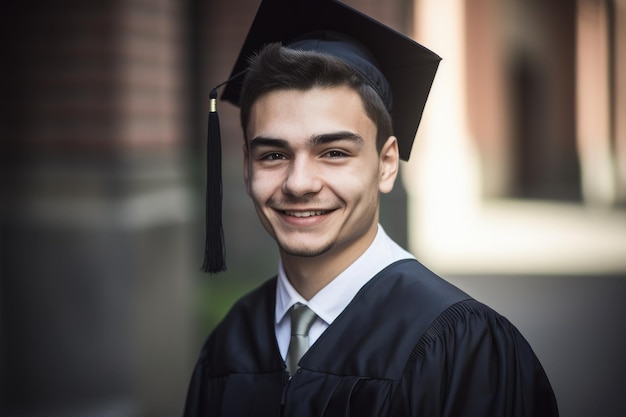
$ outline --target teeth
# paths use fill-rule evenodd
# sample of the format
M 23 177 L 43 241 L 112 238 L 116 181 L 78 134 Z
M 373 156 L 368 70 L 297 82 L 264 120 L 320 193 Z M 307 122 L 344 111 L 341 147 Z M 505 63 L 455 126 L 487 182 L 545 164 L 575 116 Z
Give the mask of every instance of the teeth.
M 286 214 L 291 216 L 300 217 L 305 217 L 318 216 L 323 214 L 327 211 L 303 211 L 305 212 L 299 211 L 298 212 L 292 211 L 285 211 Z

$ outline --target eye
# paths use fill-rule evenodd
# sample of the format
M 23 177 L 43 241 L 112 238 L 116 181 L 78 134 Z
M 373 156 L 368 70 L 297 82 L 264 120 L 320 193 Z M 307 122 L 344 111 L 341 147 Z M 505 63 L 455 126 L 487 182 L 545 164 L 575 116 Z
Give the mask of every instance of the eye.
M 262 160 L 266 160 L 270 161 L 281 160 L 286 159 L 285 155 L 281 154 L 283 153 L 276 152 L 272 152 L 266 154 L 261 157 Z
M 347 155 L 345 152 L 338 150 L 329 150 L 323 155 L 326 157 L 332 159 L 337 159 L 347 157 Z

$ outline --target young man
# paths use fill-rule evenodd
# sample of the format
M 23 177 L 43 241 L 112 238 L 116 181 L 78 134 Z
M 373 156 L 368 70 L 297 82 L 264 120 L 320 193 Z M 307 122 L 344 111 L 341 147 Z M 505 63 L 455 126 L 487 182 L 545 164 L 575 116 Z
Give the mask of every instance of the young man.
M 415 131 L 439 58 L 416 43 L 398 54 L 420 55 L 418 62 L 407 70 L 417 80 L 408 79 L 391 70 L 379 49 L 394 49 L 402 35 L 385 30 L 393 38 L 370 49 L 380 25 L 334 1 L 264 0 L 241 56 L 254 57 L 245 61 L 245 84 L 225 92 L 240 105 L 244 136 L 244 175 L 249 195 L 264 227 L 277 243 L 281 259 L 278 275 L 238 301 L 204 345 L 189 388 L 185 416 L 212 416 L 558 416 L 554 395 L 543 369 L 526 341 L 506 319 L 433 274 L 387 236 L 379 223 L 379 194 L 391 191 L 398 173 L 399 159 L 407 159 Z M 278 10 L 293 7 L 285 16 L 292 16 L 297 34 L 258 49 L 250 47 L 249 43 L 265 43 L 256 35 L 275 29 Z M 410 116 L 393 106 L 408 104 L 419 112 Z M 404 135 L 400 140 L 393 135 L 392 120 Z M 335 25 L 328 16 L 343 16 Z M 416 90 L 406 83 L 420 84 Z

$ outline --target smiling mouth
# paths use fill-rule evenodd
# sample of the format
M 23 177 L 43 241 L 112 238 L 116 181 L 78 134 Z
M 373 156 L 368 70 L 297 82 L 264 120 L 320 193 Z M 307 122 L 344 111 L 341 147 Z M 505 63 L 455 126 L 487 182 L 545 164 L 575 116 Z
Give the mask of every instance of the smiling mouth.
M 292 216 L 302 218 L 306 217 L 319 216 L 325 214 L 329 212 L 329 210 L 317 210 L 313 211 L 284 211 L 285 215 Z

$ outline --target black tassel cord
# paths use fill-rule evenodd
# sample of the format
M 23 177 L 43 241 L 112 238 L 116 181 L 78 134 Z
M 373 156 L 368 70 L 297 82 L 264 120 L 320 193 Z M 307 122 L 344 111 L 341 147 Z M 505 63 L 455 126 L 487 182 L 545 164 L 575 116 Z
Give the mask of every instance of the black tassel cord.
M 216 107 L 217 97 L 217 88 L 210 91 L 210 109 L 208 118 L 207 149 L 207 174 L 206 197 L 206 233 L 204 262 L 202 268 L 203 272 L 216 273 L 226 270 L 225 257 L 224 235 L 222 221 L 222 199 L 223 195 L 222 184 L 221 141 L 221 136 L 219 119 Z

